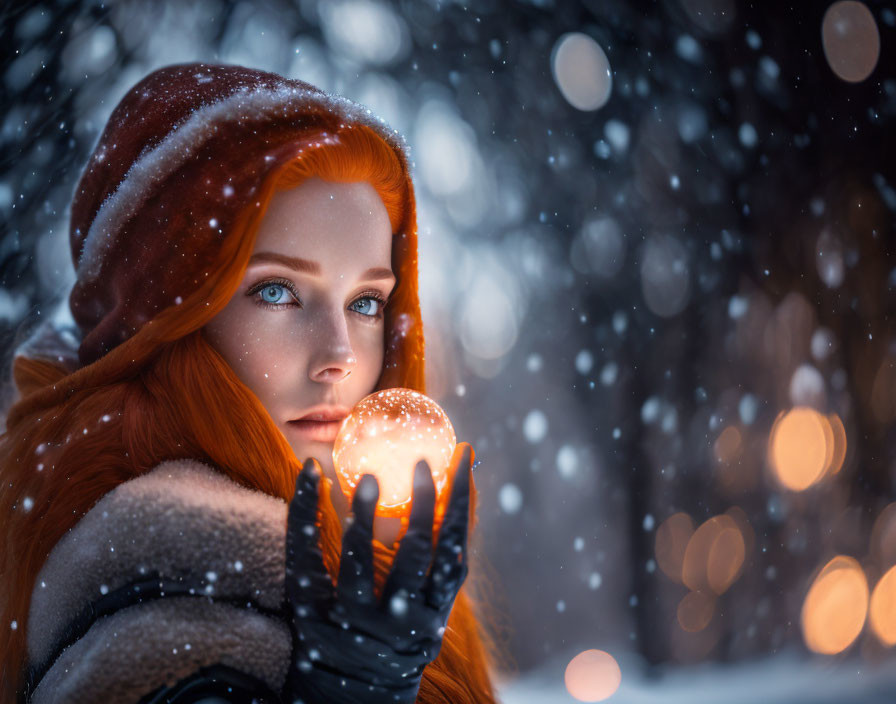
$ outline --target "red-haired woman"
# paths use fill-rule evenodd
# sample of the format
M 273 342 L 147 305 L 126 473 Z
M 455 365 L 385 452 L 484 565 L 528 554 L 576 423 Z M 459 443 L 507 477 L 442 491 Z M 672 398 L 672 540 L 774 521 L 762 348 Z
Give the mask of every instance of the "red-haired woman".
M 76 329 L 44 324 L 17 352 L 12 365 L 17 394 L 0 441 L 0 601 L 0 660 L 3 701 L 132 703 L 201 701 L 410 702 L 494 702 L 489 670 L 498 652 L 478 621 L 466 589 L 468 524 L 476 517 L 470 446 L 460 442 L 452 459 L 450 495 L 436 512 L 433 479 L 424 462 L 416 468 L 411 518 L 400 531 L 395 519 L 372 517 L 379 490 L 373 476 L 361 480 L 349 506 L 336 481 L 331 456 L 337 423 L 359 399 L 380 388 L 405 387 L 425 392 L 422 324 L 417 293 L 416 213 L 406 144 L 364 107 L 297 81 L 243 67 L 191 64 L 160 68 L 131 89 L 113 112 L 74 193 L 69 236 L 78 278 L 68 300 Z

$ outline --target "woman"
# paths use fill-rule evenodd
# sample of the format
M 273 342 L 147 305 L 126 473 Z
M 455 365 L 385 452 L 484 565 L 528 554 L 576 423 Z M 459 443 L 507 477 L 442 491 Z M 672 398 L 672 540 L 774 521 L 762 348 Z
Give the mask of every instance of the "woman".
M 466 509 L 471 449 L 461 442 L 452 460 L 453 489 L 435 547 L 447 575 L 420 577 L 424 546 L 430 554 L 434 496 L 430 471 L 418 465 L 407 542 L 393 522 L 372 518 L 377 483 L 362 479 L 349 506 L 336 485 L 330 458 L 335 421 L 373 390 L 401 386 L 424 392 L 422 327 L 416 285 L 416 214 L 404 141 L 362 107 L 298 81 L 242 67 L 193 64 L 160 68 L 131 89 L 115 109 L 79 182 L 72 205 L 71 244 L 78 277 L 68 302 L 78 328 L 72 336 L 45 324 L 14 358 L 13 375 L 19 398 L 9 411 L 0 458 L 0 528 L 7 542 L 0 556 L 1 629 L 0 648 L 4 702 L 33 695 L 33 701 L 192 701 L 208 695 L 314 701 L 492 702 L 489 665 L 497 653 L 478 623 L 464 585 L 467 518 L 475 515 L 475 490 Z M 375 608 L 375 597 L 390 596 L 387 610 Z

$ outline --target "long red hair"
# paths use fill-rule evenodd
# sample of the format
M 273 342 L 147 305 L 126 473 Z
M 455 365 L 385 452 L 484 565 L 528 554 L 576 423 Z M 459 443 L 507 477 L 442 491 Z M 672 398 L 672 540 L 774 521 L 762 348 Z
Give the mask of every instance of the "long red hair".
M 11 371 L 18 399 L 8 411 L 6 431 L 0 437 L 0 533 L 5 541 L 0 556 L 0 695 L 5 703 L 15 701 L 24 673 L 30 595 L 40 568 L 57 541 L 106 493 L 168 459 L 193 458 L 213 465 L 236 482 L 290 501 L 300 465 L 290 446 L 255 395 L 203 338 L 201 328 L 227 304 L 242 279 L 263 214 L 273 193 L 297 186 L 313 174 L 327 181 L 368 181 L 375 187 L 387 208 L 393 228 L 393 269 L 398 281 L 386 313 L 386 362 L 376 389 L 403 386 L 425 392 L 422 325 L 417 292 L 416 227 L 401 228 L 416 217 L 412 190 L 391 147 L 368 127 L 356 125 L 344 129 L 336 142 L 309 149 L 268 175 L 256 194 L 259 207 L 246 207 L 221 247 L 215 273 L 178 305 L 164 309 L 131 337 L 94 362 L 73 371 L 50 359 L 17 356 Z M 438 658 L 425 669 L 417 703 L 496 702 L 489 672 L 502 656 L 493 633 L 479 622 L 493 616 L 485 611 L 485 584 L 477 567 L 489 567 L 473 560 L 469 576 L 453 607 Z M 342 531 L 329 497 L 329 479 L 321 487 L 321 540 L 325 563 L 331 575 L 337 575 Z M 375 543 L 376 583 L 381 590 L 395 551 Z M 406 338 L 408 315 L 416 340 L 390 344 L 396 334 Z M 476 517 L 474 491 L 471 521 Z

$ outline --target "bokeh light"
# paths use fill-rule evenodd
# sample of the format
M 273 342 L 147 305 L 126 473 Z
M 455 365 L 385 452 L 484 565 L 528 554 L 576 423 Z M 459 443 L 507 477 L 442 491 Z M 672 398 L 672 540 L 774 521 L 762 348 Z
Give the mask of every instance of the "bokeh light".
M 742 441 L 741 434 L 737 428 L 732 425 L 725 428 L 716 440 L 714 444 L 714 453 L 718 462 L 727 464 L 733 462 L 740 456 L 742 448 Z
M 832 432 L 825 418 L 815 410 L 807 407 L 798 407 L 780 415 L 773 425 L 770 437 L 770 460 L 777 477 L 783 486 L 790 490 L 799 491 L 806 489 L 818 480 L 824 473 L 832 452 L 828 442 L 833 442 Z
M 386 4 L 365 0 L 341 0 L 340 2 L 322 3 L 320 7 L 321 27 L 328 42 L 334 49 L 357 61 L 380 65 L 388 64 L 407 53 L 410 44 L 405 20 Z
M 513 275 L 498 265 L 491 267 L 483 265 L 471 278 L 461 310 L 458 331 L 461 342 L 468 355 L 480 360 L 499 360 L 511 350 L 516 342 L 519 334 L 518 318 L 523 300 Z
M 847 82 L 859 82 L 865 80 L 874 70 L 880 54 L 880 38 L 877 24 L 871 12 L 863 3 L 852 0 L 842 0 L 831 5 L 827 10 L 822 21 L 822 41 L 825 55 L 832 70 L 838 77 Z
M 755 545 L 755 533 L 745 511 L 740 506 L 733 506 L 724 513 L 733 519 L 740 530 L 745 547 L 745 557 L 751 555 Z
M 402 388 L 390 388 L 373 393 L 361 400 L 342 423 L 333 448 L 334 466 L 343 492 L 350 500 L 362 475 L 369 472 L 377 477 L 380 491 L 375 515 L 402 516 L 409 514 L 412 495 L 414 469 L 419 459 L 425 459 L 429 464 L 439 497 L 443 495 L 447 483 L 449 463 L 456 445 L 456 438 L 450 419 L 435 401 L 414 390 Z M 439 517 L 442 501 L 437 501 L 436 521 Z
M 711 545 L 707 562 L 707 577 L 710 588 L 717 594 L 722 594 L 729 588 L 739 575 L 745 559 L 745 542 L 737 524 L 723 528 Z
M 868 609 L 869 591 L 866 577 L 859 563 L 853 558 L 840 555 L 828 562 L 814 580 L 804 600 L 801 615 L 801 623 L 805 644 L 812 651 L 823 654 L 836 654 L 842 652 L 854 642 L 863 628 Z
M 584 33 L 574 32 L 565 34 L 558 39 L 553 49 L 551 63 L 554 80 L 566 100 L 577 109 L 585 111 L 595 110 L 603 106 L 610 97 L 612 86 L 612 77 L 608 58 L 596 41 Z
M 801 406 L 820 407 L 824 405 L 825 399 L 825 386 L 823 377 L 816 367 L 810 364 L 801 364 L 792 374 L 789 392 L 791 403 L 795 406 Z
M 573 657 L 567 666 L 564 675 L 564 680 L 568 693 L 577 700 L 585 702 L 596 702 L 605 700 L 616 692 L 621 682 L 621 670 L 615 658 L 604 650 L 590 649 L 584 651 Z
M 891 503 L 882 510 L 875 521 L 872 529 L 870 542 L 871 554 L 878 566 L 884 569 L 896 564 L 896 503 Z
M 676 513 L 665 520 L 657 530 L 655 540 L 655 559 L 662 572 L 675 582 L 682 583 L 682 568 L 686 549 L 695 529 L 695 523 L 687 513 Z
M 847 438 L 845 428 L 841 419 L 837 414 L 828 414 L 827 420 L 830 427 L 833 439 L 833 446 L 830 458 L 830 462 L 824 474 L 829 475 L 837 474 L 843 466 L 846 457 L 847 449 Z
M 691 591 L 682 598 L 677 609 L 677 617 L 679 624 L 683 630 L 692 633 L 701 631 L 707 627 L 715 613 L 716 595 L 698 591 Z
M 896 566 L 889 569 L 879 580 L 874 589 L 871 596 L 869 618 L 872 630 L 881 642 L 888 647 L 896 645 Z
M 871 396 L 871 410 L 875 419 L 880 425 L 885 426 L 896 420 L 896 396 L 893 392 L 896 387 L 896 367 L 893 356 L 888 354 L 884 356 L 881 360 L 873 381 Z
M 656 236 L 649 239 L 644 247 L 640 268 L 642 293 L 646 304 L 651 311 L 660 317 L 671 317 L 682 311 L 686 306 L 690 296 L 690 277 L 687 251 L 678 240 L 670 236 Z
M 697 529 L 689 540 L 684 556 L 682 568 L 682 580 L 685 585 L 696 592 L 723 594 L 739 576 L 745 559 L 745 542 L 736 521 L 730 515 L 722 514 L 709 519 Z
M 583 273 L 594 273 L 603 278 L 610 278 L 619 272 L 625 262 L 625 240 L 619 224 L 611 217 L 605 215 L 588 219 L 584 224 L 578 236 L 573 242 L 570 253 L 570 261 L 577 270 Z
M 430 190 L 438 196 L 447 197 L 459 194 L 466 194 L 475 181 L 477 154 L 474 131 L 454 113 L 448 105 L 436 100 L 429 100 L 421 107 L 417 118 L 415 135 L 420 147 L 420 173 Z
M 819 236 L 816 245 L 816 265 L 819 276 L 829 288 L 836 288 L 842 284 L 845 274 L 845 264 L 842 246 L 838 237 L 829 229 L 825 228 Z

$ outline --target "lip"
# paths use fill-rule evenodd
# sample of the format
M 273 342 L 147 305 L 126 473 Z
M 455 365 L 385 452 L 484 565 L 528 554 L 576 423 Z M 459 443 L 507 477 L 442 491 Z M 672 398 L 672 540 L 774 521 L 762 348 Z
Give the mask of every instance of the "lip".
M 307 441 L 328 442 L 334 442 L 342 423 L 342 419 L 328 421 L 300 420 L 288 421 L 287 425 L 289 430 L 294 434 Z
M 288 421 L 287 425 L 291 432 L 306 440 L 322 442 L 334 442 L 344 419 L 349 415 L 349 409 L 341 406 L 327 406 L 323 405 L 311 408 L 298 419 Z
M 349 409 L 342 406 L 333 406 L 321 405 L 310 408 L 301 416 L 289 422 L 302 421 L 329 421 L 338 420 L 340 421 L 349 415 Z

